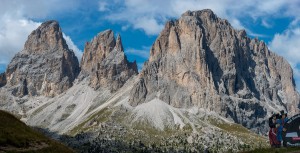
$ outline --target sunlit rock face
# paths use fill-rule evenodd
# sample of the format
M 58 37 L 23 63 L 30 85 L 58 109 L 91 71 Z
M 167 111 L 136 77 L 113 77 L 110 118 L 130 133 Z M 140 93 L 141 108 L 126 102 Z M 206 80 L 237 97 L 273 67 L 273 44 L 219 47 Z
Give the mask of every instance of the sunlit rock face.
M 157 97 L 170 105 L 179 108 L 185 108 L 198 107 L 213 111 L 225 117 L 232 118 L 235 122 L 240 123 L 247 127 L 258 127 L 266 122 L 264 118 L 271 112 L 276 110 L 285 109 L 291 114 L 299 113 L 299 95 L 295 88 L 295 86 L 292 69 L 286 60 L 279 56 L 269 50 L 264 42 L 257 39 L 250 39 L 244 30 L 235 30 L 228 21 L 217 17 L 211 10 L 204 10 L 200 11 L 189 11 L 185 13 L 177 20 L 167 22 L 164 28 L 153 45 L 150 51 L 150 56 L 139 76 L 140 80 L 132 89 L 129 101 L 132 106 L 136 106 L 142 103 L 148 102 Z

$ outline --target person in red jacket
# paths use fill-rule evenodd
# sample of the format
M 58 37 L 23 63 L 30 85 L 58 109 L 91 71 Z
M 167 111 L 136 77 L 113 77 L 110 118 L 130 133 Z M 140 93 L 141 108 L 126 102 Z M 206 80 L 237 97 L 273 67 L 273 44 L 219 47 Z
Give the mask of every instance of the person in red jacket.
M 274 114 L 269 118 L 269 126 L 270 128 L 268 136 L 269 134 L 269 140 L 271 147 L 280 147 L 281 143 L 277 140 L 277 136 L 278 130 L 277 128 L 280 126 L 277 124 L 276 123 L 277 116 L 278 115 Z

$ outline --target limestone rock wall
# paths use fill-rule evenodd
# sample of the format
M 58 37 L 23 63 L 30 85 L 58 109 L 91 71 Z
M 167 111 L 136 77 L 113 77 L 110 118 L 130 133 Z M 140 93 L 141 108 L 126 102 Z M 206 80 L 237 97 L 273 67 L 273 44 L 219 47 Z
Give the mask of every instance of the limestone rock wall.
M 11 61 L 6 70 L 7 87 L 12 91 L 13 95 L 21 97 L 26 95 L 33 96 L 39 95 L 50 96 L 54 96 L 59 94 L 65 91 L 72 86 L 72 83 L 79 73 L 80 70 L 78 60 L 73 51 L 69 49 L 62 35 L 62 31 L 57 21 L 47 21 L 40 26 L 29 35 L 23 50 L 16 54 Z
M 240 123 L 247 127 L 259 127 L 260 124 L 266 124 L 264 118 L 273 111 L 281 109 L 287 110 L 291 114 L 299 113 L 299 95 L 295 88 L 293 72 L 287 61 L 269 50 L 264 42 L 257 39 L 250 39 L 244 30 L 235 30 L 228 21 L 217 17 L 211 10 L 193 11 L 189 11 L 185 13 L 177 20 L 167 22 L 164 29 L 160 34 L 150 50 L 150 56 L 139 76 L 140 80 L 133 88 L 129 100 L 132 106 L 136 106 L 142 103 L 150 101 L 156 97 L 175 107 L 184 108 L 198 107 L 217 112 L 221 115 L 227 117 L 232 118 L 235 122 Z

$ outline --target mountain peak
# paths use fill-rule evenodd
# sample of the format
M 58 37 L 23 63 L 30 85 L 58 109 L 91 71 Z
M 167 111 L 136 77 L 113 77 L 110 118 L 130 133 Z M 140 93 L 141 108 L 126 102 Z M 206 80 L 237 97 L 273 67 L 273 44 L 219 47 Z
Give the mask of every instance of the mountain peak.
M 93 38 L 92 42 L 95 41 L 100 41 L 98 42 L 105 40 L 103 39 L 107 39 L 109 41 L 113 41 L 114 37 L 114 32 L 110 29 L 106 29 L 108 30 L 105 30 L 101 32 L 100 32 Z
M 136 62 L 132 63 L 128 61 L 126 56 L 124 53 L 123 47 L 120 34 L 115 40 L 114 33 L 112 30 L 106 30 L 101 32 L 90 42 L 86 44 L 82 58 L 81 65 L 81 71 L 80 78 L 89 77 L 90 81 L 90 86 L 96 89 L 101 88 L 99 87 L 108 88 L 112 91 L 115 91 L 121 87 L 131 76 L 137 74 Z
M 54 27 L 58 30 L 59 29 L 59 25 L 58 21 L 54 20 L 48 20 L 50 21 L 46 21 L 41 24 L 40 29 L 43 28 L 50 27 Z
M 50 20 L 43 23 L 35 30 L 29 35 L 27 40 L 25 43 L 24 50 L 30 52 L 35 52 L 59 50 L 68 49 L 68 47 L 65 40 L 63 38 L 62 31 L 60 27 L 58 22 L 54 20 Z
M 181 17 L 188 16 L 203 17 L 213 18 L 217 18 L 217 15 L 210 9 L 202 9 L 204 10 L 192 11 L 189 10 L 182 14 Z
M 114 36 L 114 32 L 111 30 L 109 29 L 102 32 L 99 32 L 92 40 L 89 44 L 90 45 L 84 46 L 86 47 L 90 46 L 92 47 L 91 49 L 99 53 L 106 54 L 107 54 L 112 51 L 116 43 Z
M 13 89 L 12 91 L 13 95 L 21 97 L 27 95 L 34 96 L 39 95 L 50 96 L 54 96 L 63 92 L 72 86 L 73 81 L 77 76 L 80 70 L 78 60 L 73 51 L 69 50 L 65 40 L 63 37 L 61 29 L 57 21 L 51 20 L 43 23 L 35 30 L 29 35 L 27 40 L 22 51 L 16 54 L 8 66 L 6 71 L 7 85 L 8 87 Z

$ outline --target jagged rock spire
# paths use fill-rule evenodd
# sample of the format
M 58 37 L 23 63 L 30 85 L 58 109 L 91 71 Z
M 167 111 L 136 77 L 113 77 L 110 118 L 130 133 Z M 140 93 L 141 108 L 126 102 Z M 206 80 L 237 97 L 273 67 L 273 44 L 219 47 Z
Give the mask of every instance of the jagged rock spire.
M 124 51 L 121 38 L 120 34 L 118 34 L 117 37 L 115 49 L 119 51 L 125 52 Z
M 114 34 L 112 30 L 107 30 L 102 32 L 101 32 L 90 42 L 86 43 L 81 63 L 81 73 L 79 78 L 89 77 L 90 82 L 90 86 L 96 89 L 101 87 L 110 89 L 112 92 L 118 89 L 123 86 L 123 85 L 132 75 L 136 75 L 138 73 L 137 66 L 135 62 L 132 63 L 127 60 L 123 47 L 120 34 L 117 36 L 117 40 L 115 39 Z

